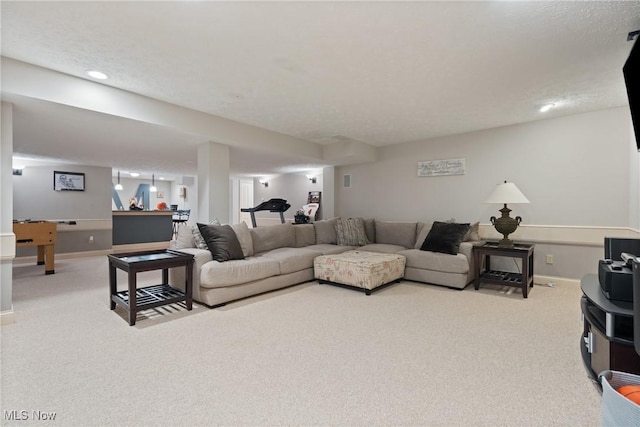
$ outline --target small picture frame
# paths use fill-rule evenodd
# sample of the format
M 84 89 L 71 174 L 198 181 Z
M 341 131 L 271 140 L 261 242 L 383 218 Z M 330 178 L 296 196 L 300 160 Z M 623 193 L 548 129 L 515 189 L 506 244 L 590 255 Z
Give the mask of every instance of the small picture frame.
M 85 191 L 85 174 L 83 173 L 60 171 L 54 171 L 54 191 Z
M 156 198 L 160 199 L 163 198 L 164 198 L 164 193 L 159 191 L 156 194 Z

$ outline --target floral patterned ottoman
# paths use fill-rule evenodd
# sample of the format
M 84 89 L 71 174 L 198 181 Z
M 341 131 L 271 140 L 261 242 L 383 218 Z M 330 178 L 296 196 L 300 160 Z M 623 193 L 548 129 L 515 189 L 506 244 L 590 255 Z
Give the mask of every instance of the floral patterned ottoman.
M 406 258 L 401 255 L 352 250 L 340 254 L 317 256 L 314 261 L 314 276 L 321 283 L 327 283 L 352 288 L 356 288 L 364 290 L 366 294 L 370 295 L 372 290 L 399 280 L 404 276 Z

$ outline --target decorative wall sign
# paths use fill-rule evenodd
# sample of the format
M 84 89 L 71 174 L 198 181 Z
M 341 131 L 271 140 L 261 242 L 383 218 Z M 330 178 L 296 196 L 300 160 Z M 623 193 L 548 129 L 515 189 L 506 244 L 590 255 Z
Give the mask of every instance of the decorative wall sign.
M 455 175 L 464 175 L 466 171 L 466 158 L 458 158 L 454 159 L 447 159 L 426 161 L 418 162 L 418 166 L 417 173 L 418 177 L 440 176 Z
M 85 187 L 85 174 L 81 173 L 58 171 L 54 171 L 54 191 L 84 191 Z

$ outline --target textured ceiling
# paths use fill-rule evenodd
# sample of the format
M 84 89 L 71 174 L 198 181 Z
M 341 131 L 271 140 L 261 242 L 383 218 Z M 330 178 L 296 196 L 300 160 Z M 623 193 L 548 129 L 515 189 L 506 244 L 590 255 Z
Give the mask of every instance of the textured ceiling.
M 111 77 L 105 84 L 197 110 L 323 144 L 347 138 L 377 146 L 388 145 L 618 106 L 627 104 L 621 68 L 631 48 L 627 33 L 640 28 L 640 2 L 297 2 L 2 2 L 2 55 L 83 78 L 87 69 L 99 69 Z M 239 150 L 236 168 L 241 173 L 259 165 Z M 183 138 L 187 155 L 194 159 L 195 138 L 167 134 L 168 139 Z M 264 155 L 265 165 L 277 167 L 297 160 Z M 543 115 L 538 108 L 553 101 L 558 107 Z M 163 129 L 147 127 L 154 138 Z M 144 129 L 140 130 L 139 147 L 144 147 Z

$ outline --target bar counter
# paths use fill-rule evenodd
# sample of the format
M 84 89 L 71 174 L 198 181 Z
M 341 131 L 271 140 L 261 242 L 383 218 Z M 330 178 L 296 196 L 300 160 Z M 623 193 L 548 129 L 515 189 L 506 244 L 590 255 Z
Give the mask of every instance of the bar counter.
M 113 225 L 113 245 L 136 244 L 142 243 L 165 242 L 169 242 L 172 237 L 172 211 L 147 211 L 128 210 L 124 211 L 112 211 Z

